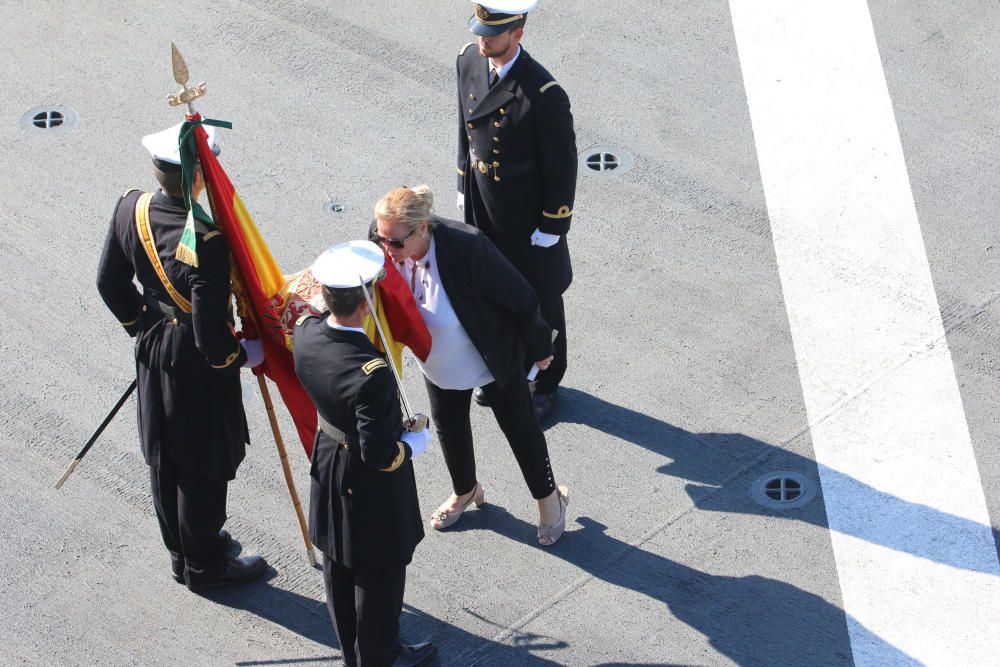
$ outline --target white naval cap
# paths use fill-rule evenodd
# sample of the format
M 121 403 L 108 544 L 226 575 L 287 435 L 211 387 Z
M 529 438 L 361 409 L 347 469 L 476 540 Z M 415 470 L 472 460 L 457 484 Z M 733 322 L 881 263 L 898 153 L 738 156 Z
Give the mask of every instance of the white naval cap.
M 154 160 L 162 164 L 181 166 L 179 147 L 180 133 L 183 123 L 179 123 L 171 128 L 142 137 L 142 144 L 149 152 Z M 220 150 L 216 142 L 216 127 L 208 125 L 201 126 L 206 130 L 209 146 L 215 155 L 219 154 Z
M 469 20 L 469 28 L 471 32 L 477 35 L 489 37 L 498 35 L 505 32 L 522 19 L 524 15 L 536 8 L 539 0 L 488 0 L 484 2 L 477 0 L 471 0 L 475 6 L 475 13 Z
M 358 287 L 363 283 L 367 284 L 382 277 L 384 273 L 385 256 L 379 246 L 369 241 L 356 240 L 335 244 L 324 251 L 316 260 L 310 269 L 315 279 L 324 286 L 333 289 L 340 289 Z
M 523 14 L 534 10 L 537 6 L 539 0 L 488 0 L 485 2 L 478 0 L 470 0 L 475 4 L 481 6 L 490 13 L 515 14 Z

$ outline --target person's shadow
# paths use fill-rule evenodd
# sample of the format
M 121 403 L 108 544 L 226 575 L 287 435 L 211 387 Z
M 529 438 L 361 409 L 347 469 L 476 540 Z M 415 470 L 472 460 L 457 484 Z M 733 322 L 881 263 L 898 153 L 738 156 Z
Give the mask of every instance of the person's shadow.
M 836 516 L 834 524 L 830 524 L 825 509 L 811 511 L 803 509 L 772 510 L 749 500 L 744 493 L 737 502 L 729 495 L 715 492 L 740 471 L 772 457 L 780 458 L 782 466 L 817 481 L 820 473 L 816 462 L 784 449 L 738 433 L 692 433 L 651 417 L 570 388 L 561 388 L 560 421 L 585 425 L 640 446 L 670 460 L 656 470 L 662 473 L 691 481 L 686 490 L 697 508 L 708 511 L 765 515 L 807 522 L 902 552 L 954 567 L 989 574 L 1000 573 L 1000 531 L 990 527 L 882 492 L 852 477 L 827 467 L 822 468 L 823 483 L 852 498 L 852 510 Z M 993 550 L 985 554 L 982 549 L 968 549 L 967 545 L 981 541 L 986 533 L 993 538 Z
M 205 593 L 205 597 L 225 606 L 249 612 L 283 627 L 327 649 L 316 654 L 268 660 L 255 660 L 251 658 L 235 662 L 240 667 L 256 667 L 274 665 L 342 664 L 342 654 L 324 600 L 318 600 L 270 585 L 277 573 L 272 570 L 265 580 L 237 588 L 223 589 Z M 533 655 L 533 651 L 559 650 L 568 646 L 565 642 L 523 632 L 515 634 L 512 645 L 498 643 L 473 634 L 412 606 L 404 604 L 400 633 L 404 642 L 433 641 L 439 652 L 432 665 L 466 665 L 453 659 L 472 650 L 486 649 L 497 664 L 545 667 L 554 666 L 558 663 Z
M 666 606 L 673 616 L 704 635 L 715 649 L 738 664 L 753 665 L 849 665 L 853 663 L 848 623 L 855 638 L 863 642 L 870 653 L 886 660 L 886 664 L 913 664 L 912 658 L 869 631 L 839 608 L 820 597 L 782 581 L 759 576 L 734 577 L 710 574 L 643 550 L 608 535 L 605 526 L 587 517 L 575 519 L 582 528 L 566 533 L 559 543 L 546 551 L 604 582 L 645 595 Z M 534 526 L 515 517 L 502 508 L 488 505 L 480 510 L 487 516 L 464 530 L 490 529 L 513 540 L 533 544 L 526 536 L 533 533 Z M 506 664 L 494 653 L 496 646 L 485 645 L 460 657 L 456 664 Z M 629 623 L 615 611 L 609 608 L 604 616 L 609 623 Z M 560 663 L 568 662 L 557 655 L 553 657 Z

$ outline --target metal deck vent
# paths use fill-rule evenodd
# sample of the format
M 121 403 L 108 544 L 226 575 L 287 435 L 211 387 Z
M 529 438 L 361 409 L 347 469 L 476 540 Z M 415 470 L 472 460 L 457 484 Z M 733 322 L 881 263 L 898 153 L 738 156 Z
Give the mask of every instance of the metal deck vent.
M 579 157 L 579 165 L 581 173 L 600 176 L 604 176 L 623 173 L 631 168 L 633 159 L 626 151 L 611 147 L 593 148 L 582 152 Z
M 27 131 L 42 133 L 52 133 L 63 132 L 75 126 L 78 117 L 75 111 L 63 105 L 51 105 L 33 108 L 21 116 L 20 126 Z
M 338 216 L 345 214 L 349 209 L 348 205 L 344 202 L 340 201 L 330 201 L 323 205 L 323 211 L 328 214 Z
M 810 501 L 815 495 L 815 487 L 812 481 L 799 473 L 790 471 L 777 471 L 766 474 L 754 481 L 750 489 L 750 495 L 755 501 L 764 506 L 773 509 L 787 509 L 801 507 Z

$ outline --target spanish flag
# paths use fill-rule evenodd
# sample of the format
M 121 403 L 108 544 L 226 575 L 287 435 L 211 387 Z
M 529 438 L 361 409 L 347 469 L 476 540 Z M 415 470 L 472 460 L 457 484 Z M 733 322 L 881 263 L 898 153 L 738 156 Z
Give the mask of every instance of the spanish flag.
M 193 115 L 181 130 L 182 160 L 188 135 L 193 139 L 201 164 L 213 218 L 227 240 L 233 261 L 233 284 L 238 303 L 246 307 L 239 313 L 245 335 L 249 338 L 260 338 L 264 348 L 264 362 L 253 371 L 262 372 L 276 384 L 282 399 L 292 418 L 307 455 L 311 456 L 317 421 L 316 410 L 295 373 L 288 324 L 282 322 L 291 295 L 289 280 L 280 269 L 243 202 L 208 144 L 203 124 L 230 125 Z M 386 352 L 399 369 L 401 346 L 406 344 L 420 359 L 426 359 L 430 349 L 430 337 L 411 295 L 399 278 L 402 289 L 390 282 L 377 290 L 376 310 L 390 339 L 390 350 Z M 197 261 L 196 248 L 193 243 L 182 251 L 188 253 Z M 386 273 L 398 279 L 394 269 Z

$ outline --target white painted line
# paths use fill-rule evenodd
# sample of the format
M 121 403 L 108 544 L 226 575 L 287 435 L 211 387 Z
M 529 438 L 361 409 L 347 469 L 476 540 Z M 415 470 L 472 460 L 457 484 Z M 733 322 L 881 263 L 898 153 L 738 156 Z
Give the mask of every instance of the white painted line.
M 1000 659 L 1000 570 L 980 480 L 921 235 L 896 124 L 867 5 L 863 0 L 730 0 L 730 4 L 778 264 L 824 496 L 855 661 L 860 665 L 882 665 L 913 661 L 944 665 L 996 664 Z

